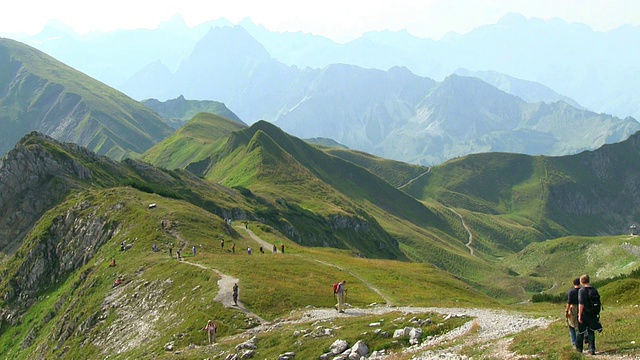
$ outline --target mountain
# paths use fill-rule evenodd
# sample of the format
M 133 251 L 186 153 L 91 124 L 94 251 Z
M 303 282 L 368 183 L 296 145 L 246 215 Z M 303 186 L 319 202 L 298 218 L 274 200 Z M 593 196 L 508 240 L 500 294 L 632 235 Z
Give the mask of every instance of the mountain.
M 452 207 L 465 209 L 474 213 L 478 219 L 500 216 L 509 219 L 519 226 L 532 228 L 540 234 L 538 238 L 552 238 L 570 235 L 594 236 L 626 233 L 630 225 L 636 223 L 640 215 L 640 203 L 634 200 L 635 189 L 640 185 L 638 175 L 640 168 L 634 159 L 640 152 L 640 131 L 623 142 L 605 145 L 595 151 L 584 151 L 576 155 L 555 157 L 492 153 L 471 155 L 452 160 L 431 169 L 429 173 L 403 188 L 409 194 L 421 199 L 435 199 Z
M 512 152 L 529 154 L 559 155 L 576 153 L 585 149 L 592 149 L 607 143 L 623 140 L 640 128 L 638 122 L 632 118 L 620 119 L 604 114 L 599 114 L 574 108 L 562 101 L 550 104 L 542 103 L 528 104 L 517 97 L 505 93 L 480 80 L 452 75 L 437 85 L 416 108 L 415 114 L 404 126 L 395 128 L 385 139 L 374 153 L 383 157 L 414 163 L 437 164 L 452 158 L 472 153 L 489 152 Z
M 581 269 L 608 283 L 599 288 L 604 296 L 620 301 L 607 307 L 607 317 L 624 330 L 612 340 L 602 339 L 601 347 L 633 335 L 634 323 L 628 323 L 637 295 L 637 237 L 565 238 L 545 241 L 545 233 L 527 244 L 521 236 L 534 234 L 540 219 L 558 220 L 556 210 L 567 223 L 583 223 L 585 231 L 607 231 L 606 221 L 636 207 L 631 191 L 636 187 L 633 161 L 640 149 L 637 134 L 620 144 L 608 145 L 596 151 L 561 158 L 534 170 L 547 177 L 518 183 L 518 212 L 506 213 L 505 185 L 527 177 L 526 168 L 533 162 L 544 163 L 550 158 L 508 154 L 482 154 L 454 160 L 427 171 L 402 189 L 431 191 L 442 203 L 423 195 L 421 203 L 353 162 L 382 166 L 382 162 L 353 155 L 354 162 L 340 159 L 287 134 L 268 122 L 260 121 L 250 127 L 210 114 L 199 114 L 184 127 L 200 128 L 202 138 L 217 137 L 222 146 L 212 149 L 199 177 L 182 170 L 163 170 L 138 160 L 115 161 L 72 143 L 62 143 L 42 134 L 28 133 L 0 162 L 0 211 L 2 248 L 0 262 L 0 348 L 6 357 L 32 358 L 176 357 L 234 356 L 240 343 L 259 334 L 257 356 L 271 358 L 295 348 L 299 357 L 310 358 L 335 341 L 334 337 L 290 336 L 295 329 L 317 329 L 317 318 L 297 315 L 298 308 L 329 313 L 336 300 L 329 291 L 333 279 L 348 279 L 350 305 L 372 312 L 361 318 L 355 310 L 333 320 L 337 325 L 330 333 L 352 342 L 370 327 L 372 319 L 393 327 L 418 326 L 410 321 L 399 323 L 398 312 L 429 306 L 424 316 L 432 320 L 423 329 L 436 336 L 459 328 L 474 318 L 440 315 L 433 307 L 460 308 L 488 307 L 524 311 L 536 318 L 557 312 L 557 304 L 510 305 L 544 291 L 564 292 L 562 282 L 574 275 L 576 259 L 583 259 Z M 209 347 L 200 329 L 209 317 L 217 320 L 220 343 Z M 248 255 L 244 249 L 258 246 L 257 240 L 287 247 L 285 252 Z M 239 283 L 241 306 L 225 305 L 226 284 Z M 555 200 L 548 209 L 538 206 L 544 199 L 535 187 L 547 187 Z M 604 221 L 590 223 L 602 204 L 601 211 L 616 210 Z M 550 353 L 565 351 L 566 346 L 547 339 Z M 559 324 L 538 331 L 564 334 L 567 329 Z M 381 314 L 376 302 L 392 305 L 393 313 Z M 169 249 L 182 250 L 183 261 L 167 256 Z M 278 326 L 261 332 L 260 322 L 277 321 Z M 184 131 L 188 143 L 197 143 L 200 139 Z M 230 125 L 241 126 L 237 131 L 220 131 Z M 370 344 L 388 337 L 365 337 Z M 471 187 L 467 175 L 477 171 Z M 186 146 L 185 151 L 198 152 L 197 146 Z M 610 193 L 597 193 L 608 183 Z M 401 172 L 412 166 L 395 165 Z M 616 199 L 607 196 L 621 191 Z
M 199 113 L 170 136 L 160 142 L 143 154 L 141 159 L 161 167 L 170 169 L 183 168 L 192 163 L 200 161 L 210 155 L 216 148 L 221 146 L 221 142 L 234 131 L 240 130 L 246 128 L 246 125 L 238 121 L 233 121 L 228 118 L 208 113 Z
M 50 135 L 63 141 L 75 142 L 99 153 L 118 159 L 141 153 L 171 133 L 171 128 L 156 114 L 125 95 L 67 66 L 37 50 L 15 41 L 7 39 L 0 39 L 0 122 L 4 129 L 0 138 L 0 153 L 5 154 L 25 134 L 34 130 Z
M 450 33 L 438 40 L 416 37 L 406 30 L 394 31 L 384 30 L 365 33 L 361 38 L 342 44 L 320 36 L 300 32 L 292 33 L 271 32 L 247 19 L 237 23 L 260 43 L 273 58 L 289 66 L 320 69 L 338 63 L 385 70 L 395 67 L 406 67 L 415 74 L 441 80 L 462 68 L 475 72 L 497 72 L 506 76 L 538 83 L 573 99 L 590 111 L 608 113 L 620 117 L 632 116 L 640 119 L 637 87 L 633 81 L 640 70 L 633 60 L 639 56 L 637 47 L 631 46 L 640 36 L 640 28 L 628 25 L 605 32 L 596 31 L 583 24 L 569 23 L 556 18 L 547 20 L 528 18 L 518 14 L 507 14 L 496 23 L 479 27 L 465 34 Z M 181 94 L 143 95 L 146 90 L 154 88 L 151 67 L 158 71 L 161 66 L 172 74 L 189 55 L 197 42 L 211 30 L 233 25 L 229 21 L 222 19 L 206 22 L 192 28 L 187 27 L 181 17 L 176 16 L 154 30 L 121 30 L 78 35 L 63 24 L 49 23 L 41 33 L 34 36 L 21 36 L 18 40 L 28 43 L 66 63 L 138 99 L 153 97 L 163 100 L 174 98 Z M 194 97 L 184 94 L 189 98 L 223 101 L 237 111 L 236 107 L 219 98 Z M 140 73 L 146 73 L 147 88 L 142 83 Z M 533 97 L 532 102 L 545 100 Z
M 175 96 L 182 93 L 191 98 L 210 98 L 224 102 L 249 124 L 261 119 L 270 121 L 293 135 L 304 138 L 323 137 L 332 139 L 348 147 L 386 158 L 424 165 L 438 164 L 451 158 L 477 152 L 498 151 L 553 155 L 573 154 L 585 149 L 593 149 L 603 144 L 622 140 L 640 128 L 639 124 L 632 118 L 621 119 L 572 107 L 566 104 L 569 99 L 558 96 L 560 102 L 544 103 L 539 100 L 531 104 L 480 81 L 453 75 L 439 83 L 412 73 L 406 68 L 395 67 L 385 71 L 335 63 L 322 69 L 288 67 L 272 58 L 265 49 L 243 29 L 237 26 L 233 28 L 217 28 L 210 31 L 176 73 L 165 79 L 156 76 L 157 92 L 140 94 L 146 96 Z M 509 78 L 511 90 L 522 87 L 518 94 L 529 99 L 555 100 L 554 96 L 540 85 Z M 174 84 L 163 88 L 160 84 Z
M 142 101 L 144 105 L 161 115 L 166 122 L 177 128 L 181 127 L 189 120 L 199 113 L 206 112 L 230 119 L 245 124 L 237 116 L 222 103 L 213 101 L 186 100 L 182 95 L 177 98 L 163 102 L 154 99 L 150 99 Z
M 559 101 L 563 101 L 575 108 L 583 110 L 582 106 L 572 99 L 557 93 L 546 86 L 535 82 L 527 81 L 515 78 L 507 75 L 492 71 L 470 71 L 466 69 L 459 69 L 455 71 L 455 75 L 470 77 L 475 77 L 509 94 L 517 96 L 527 103 L 535 103 L 541 101 L 547 103 L 554 103 Z

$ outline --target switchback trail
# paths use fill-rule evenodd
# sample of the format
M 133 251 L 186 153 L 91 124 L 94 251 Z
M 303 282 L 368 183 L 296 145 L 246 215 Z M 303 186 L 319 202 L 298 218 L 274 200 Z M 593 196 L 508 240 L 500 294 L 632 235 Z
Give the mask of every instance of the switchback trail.
M 471 255 L 474 256 L 474 251 L 472 247 L 471 246 L 473 242 L 473 235 L 461 214 L 449 207 L 446 208 L 448 209 L 458 216 L 461 220 L 463 226 L 467 232 L 468 234 L 468 241 L 465 245 L 469 250 Z

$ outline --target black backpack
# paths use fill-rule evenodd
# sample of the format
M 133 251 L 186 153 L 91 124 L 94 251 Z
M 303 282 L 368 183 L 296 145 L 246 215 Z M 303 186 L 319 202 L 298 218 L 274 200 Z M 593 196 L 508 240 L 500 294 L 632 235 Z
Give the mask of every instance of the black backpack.
M 595 288 L 591 287 L 584 287 L 586 294 L 584 308 L 587 314 L 595 315 L 599 315 L 601 310 L 602 306 L 599 293 Z

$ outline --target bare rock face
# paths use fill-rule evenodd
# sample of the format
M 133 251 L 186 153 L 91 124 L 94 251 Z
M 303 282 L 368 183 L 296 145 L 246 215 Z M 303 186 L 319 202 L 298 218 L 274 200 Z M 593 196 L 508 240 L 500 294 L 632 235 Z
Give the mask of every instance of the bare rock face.
M 65 276 L 88 263 L 102 245 L 111 239 L 117 232 L 118 224 L 105 219 L 104 210 L 87 202 L 83 202 L 68 210 L 64 215 L 60 215 L 53 219 L 47 231 L 29 240 L 33 242 L 23 260 L 18 266 L 10 284 L 3 296 L 3 300 L 10 305 L 0 317 L 0 321 L 6 321 L 12 324 L 20 321 L 17 313 L 10 310 L 24 308 L 36 301 L 36 297 L 41 291 Z
M 35 137 L 48 138 L 43 135 L 33 133 L 28 135 L 10 152 L 0 161 L 0 251 L 10 255 L 19 247 L 23 238 L 37 220 L 53 205 L 57 204 L 75 188 L 78 181 L 88 181 L 92 175 L 91 171 L 70 157 L 66 157 L 51 151 L 39 143 L 29 143 L 28 138 Z M 74 146 L 74 150 L 89 153 L 78 146 Z

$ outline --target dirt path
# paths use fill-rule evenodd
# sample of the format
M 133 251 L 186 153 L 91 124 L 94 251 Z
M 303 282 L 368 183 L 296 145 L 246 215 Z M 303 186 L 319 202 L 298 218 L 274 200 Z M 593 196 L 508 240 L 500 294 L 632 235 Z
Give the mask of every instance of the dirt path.
M 469 228 L 461 214 L 449 207 L 446 208 L 448 209 L 458 216 L 461 220 L 463 226 L 467 232 L 469 236 L 468 237 L 468 241 L 465 245 L 469 250 L 471 255 L 474 256 L 474 251 L 472 247 L 471 246 L 473 242 L 473 236 Z
M 273 246 L 273 245 L 266 241 L 265 241 L 259 237 L 249 229 L 245 227 L 241 226 L 236 226 L 236 229 L 241 229 L 245 231 L 253 240 L 257 242 L 264 247 L 265 252 L 271 250 Z
M 427 171 L 421 174 L 410 180 L 406 183 L 398 187 L 398 189 L 401 189 L 409 185 L 421 177 L 429 173 L 431 169 L 431 167 L 429 167 Z
M 218 293 L 214 299 L 214 300 L 223 304 L 223 306 L 236 309 L 244 313 L 248 316 L 256 318 L 262 325 L 269 322 L 247 309 L 245 306 L 239 299 L 236 306 L 233 302 L 233 285 L 239 281 L 238 279 L 223 273 L 216 269 L 210 268 L 203 265 L 184 260 L 180 263 L 186 264 L 207 270 L 211 270 L 217 274 L 220 278 L 217 282 L 218 288 Z

